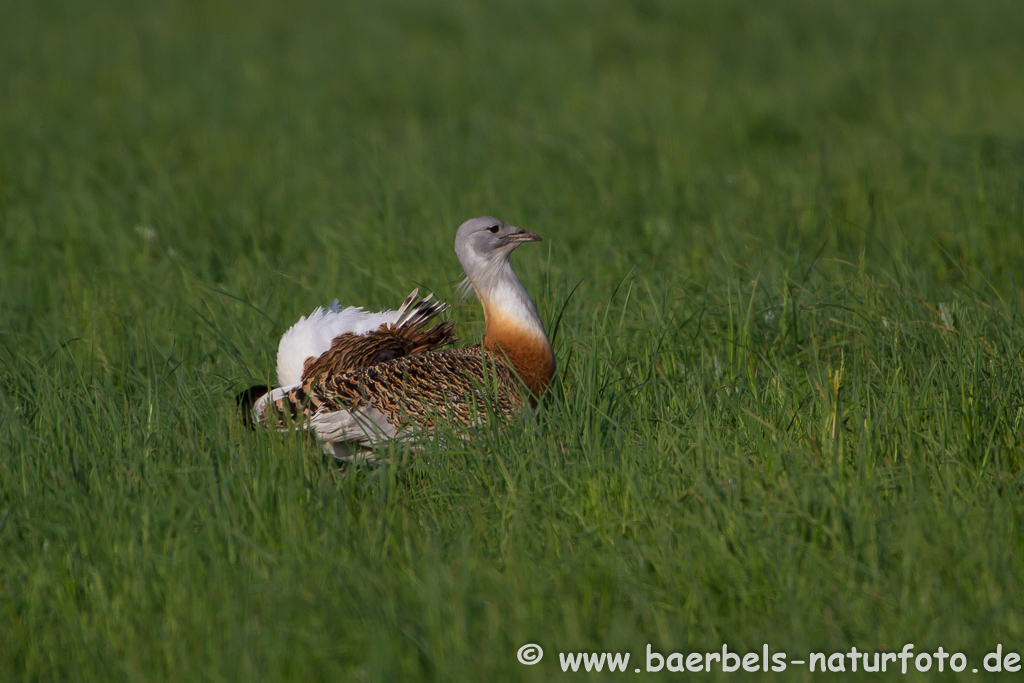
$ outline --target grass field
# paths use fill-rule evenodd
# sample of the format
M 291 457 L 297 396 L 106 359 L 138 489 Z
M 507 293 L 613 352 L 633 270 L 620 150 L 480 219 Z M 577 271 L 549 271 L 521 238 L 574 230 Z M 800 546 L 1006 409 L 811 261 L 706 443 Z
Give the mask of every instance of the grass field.
M 1024 4 L 1016 0 L 701 2 L 250 2 L 4 2 L 0 34 L 0 680 L 238 681 L 243 680 L 489 681 L 561 679 L 558 652 L 631 652 L 629 673 L 575 673 L 586 680 L 677 679 L 685 673 L 637 673 L 646 652 L 775 651 L 803 660 L 809 652 L 944 650 L 967 655 L 966 678 L 994 646 L 1024 653 L 1024 177 Z M 417 283 L 452 301 L 461 272 L 451 248 L 456 226 L 478 214 L 493 214 L 546 237 L 517 251 L 513 263 L 556 339 L 560 378 L 543 407 L 510 430 L 489 429 L 460 447 L 388 452 L 392 465 L 341 472 L 300 436 L 245 432 L 235 417 L 234 393 L 271 375 L 278 336 L 299 316 L 328 301 L 392 308 Z M 470 300 L 451 312 L 467 344 L 482 334 L 480 307 Z M 515 660 L 521 644 L 540 643 L 546 657 L 530 668 Z M 775 680 L 811 679 L 806 666 L 791 666 Z

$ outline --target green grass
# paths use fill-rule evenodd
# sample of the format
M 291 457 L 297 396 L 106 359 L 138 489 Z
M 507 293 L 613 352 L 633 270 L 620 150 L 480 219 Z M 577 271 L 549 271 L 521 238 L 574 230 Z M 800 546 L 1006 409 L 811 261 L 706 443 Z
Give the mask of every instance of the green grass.
M 996 645 L 1024 652 L 1024 321 L 1019 310 L 1024 263 L 1024 3 L 899 2 L 408 2 L 377 3 L 5 2 L 0 37 L 0 680 L 528 680 L 561 678 L 557 652 L 631 651 L 630 674 L 576 674 L 590 680 L 630 677 L 646 651 L 779 650 L 790 654 L 859 650 L 964 651 L 973 667 Z M 456 448 L 390 452 L 393 465 L 338 472 L 306 438 L 246 432 L 235 418 L 234 393 L 271 375 L 278 335 L 301 314 L 334 298 L 376 309 L 396 305 L 417 282 L 452 300 L 461 273 L 451 247 L 455 227 L 477 214 L 494 214 L 546 237 L 517 251 L 514 264 L 551 330 L 558 318 L 559 381 L 540 411 L 512 430 L 490 429 Z M 483 329 L 475 302 L 452 311 L 467 344 Z M 528 669 L 514 659 L 524 642 L 542 644 L 546 658 Z M 805 667 L 792 667 L 780 679 L 809 679 Z

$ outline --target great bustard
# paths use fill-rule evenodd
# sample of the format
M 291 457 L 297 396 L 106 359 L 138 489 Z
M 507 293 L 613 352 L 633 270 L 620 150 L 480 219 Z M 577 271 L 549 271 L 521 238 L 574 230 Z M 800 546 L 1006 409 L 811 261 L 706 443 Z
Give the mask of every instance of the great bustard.
M 485 331 L 481 344 L 455 349 L 439 348 L 454 343 L 451 323 L 440 323 L 427 331 L 426 324 L 446 307 L 427 298 L 417 301 L 415 290 L 398 310 L 373 314 L 357 309 L 318 309 L 285 332 L 278 349 L 278 388 L 253 387 L 239 397 L 248 420 L 283 430 L 291 426 L 313 430 L 328 452 L 341 460 L 386 441 L 431 434 L 439 420 L 459 430 L 481 422 L 489 407 L 504 419 L 510 419 L 545 392 L 555 372 L 554 353 L 534 304 L 512 269 L 508 257 L 521 243 L 542 240 L 537 234 L 507 224 L 493 217 L 478 217 L 462 223 L 455 237 L 455 251 L 471 286 L 484 309 Z

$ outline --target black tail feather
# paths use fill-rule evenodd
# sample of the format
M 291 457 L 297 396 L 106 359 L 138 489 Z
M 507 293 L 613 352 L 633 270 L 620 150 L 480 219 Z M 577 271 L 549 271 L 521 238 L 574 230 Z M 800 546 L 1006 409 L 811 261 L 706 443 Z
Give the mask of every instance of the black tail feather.
M 238 394 L 235 399 L 241 413 L 242 420 L 246 427 L 252 430 L 256 428 L 253 418 L 252 411 L 257 400 L 269 392 L 269 387 L 265 385 L 255 385 Z

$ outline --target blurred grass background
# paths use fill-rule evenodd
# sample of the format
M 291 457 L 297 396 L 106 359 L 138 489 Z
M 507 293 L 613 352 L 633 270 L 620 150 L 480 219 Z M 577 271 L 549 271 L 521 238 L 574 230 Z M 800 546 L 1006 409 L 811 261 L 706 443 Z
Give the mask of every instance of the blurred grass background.
M 998 643 L 1018 651 L 1023 638 L 1024 332 L 1018 306 L 1024 263 L 1024 7 L 1018 2 L 570 2 L 116 2 L 4 2 L 0 27 L 0 553 L 0 677 L 6 680 L 533 680 L 559 677 L 557 651 L 631 651 L 637 664 L 648 642 L 663 652 L 771 648 L 792 653 L 944 647 L 978 660 Z M 244 432 L 236 422 L 233 393 L 270 377 L 278 335 L 300 315 L 334 298 L 375 309 L 395 306 L 417 282 L 450 299 L 461 274 L 451 246 L 456 226 L 478 214 L 494 214 L 546 237 L 516 253 L 515 266 L 550 328 L 558 327 L 559 383 L 543 410 L 518 429 L 487 433 L 455 450 L 390 454 L 399 465 L 339 474 L 306 439 Z M 468 344 L 481 334 L 480 310 L 472 301 L 452 311 Z M 523 642 L 541 643 L 548 656 L 530 669 L 513 659 Z

